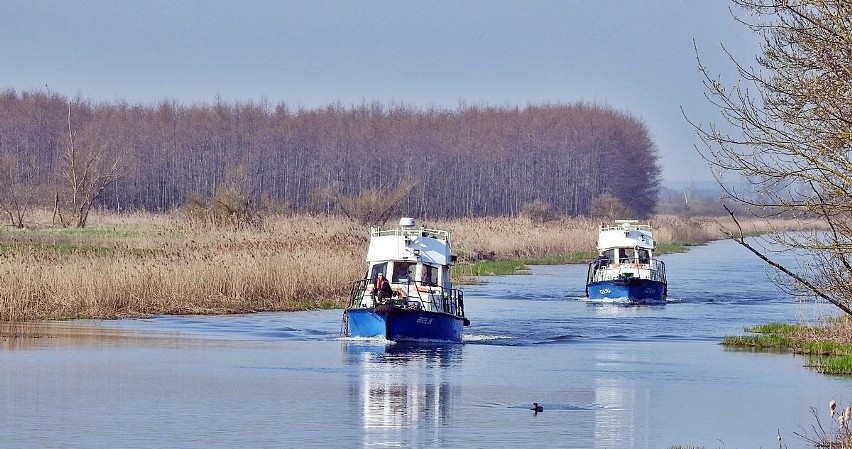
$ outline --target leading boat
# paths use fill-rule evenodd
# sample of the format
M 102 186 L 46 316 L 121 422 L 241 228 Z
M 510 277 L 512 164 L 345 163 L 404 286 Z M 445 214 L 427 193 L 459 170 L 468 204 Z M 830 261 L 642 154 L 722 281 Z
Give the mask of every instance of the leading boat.
M 343 324 L 343 335 L 351 337 L 382 337 L 391 341 L 426 341 L 463 342 L 462 329 L 471 323 L 464 315 L 463 291 L 451 287 L 450 270 L 456 258 L 451 251 L 449 231 L 415 226 L 414 218 L 402 217 L 397 228 L 385 229 L 373 226 L 370 230 L 370 240 L 366 258 L 367 264 L 365 278 L 354 282 L 351 287 L 349 304 L 344 311 Z M 389 281 L 389 288 L 382 289 L 377 287 L 378 281 L 383 278 Z
M 586 285 L 586 294 L 590 301 L 626 302 L 636 304 L 665 303 L 667 296 L 667 282 L 664 262 L 654 258 L 655 243 L 650 225 L 638 224 L 638 220 L 615 220 L 614 224 L 600 224 L 597 245 L 598 257 L 589 264 Z

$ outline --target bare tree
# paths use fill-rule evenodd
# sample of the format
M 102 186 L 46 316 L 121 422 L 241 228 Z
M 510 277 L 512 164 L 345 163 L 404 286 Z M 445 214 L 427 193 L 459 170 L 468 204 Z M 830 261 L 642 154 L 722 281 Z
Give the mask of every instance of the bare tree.
M 335 196 L 337 206 L 344 215 L 357 220 L 366 225 L 384 225 L 394 214 L 398 214 L 402 203 L 406 200 L 415 184 L 410 182 L 403 182 L 394 188 L 380 189 L 369 189 L 357 195 L 347 195 L 339 194 Z
M 589 207 L 589 216 L 596 218 L 603 218 L 611 220 L 618 219 L 631 219 L 635 217 L 635 213 L 628 208 L 619 199 L 606 192 L 593 199 Z
M 18 167 L 19 165 L 18 159 L 13 153 L 5 153 L 0 156 L 0 208 L 9 216 L 12 226 L 19 228 L 24 228 L 23 222 L 28 207 L 31 206 L 32 189 L 23 184 L 21 173 Z
M 772 259 L 771 251 L 750 249 L 772 266 L 789 275 L 796 292 L 824 298 L 849 314 L 852 303 L 852 289 L 847 288 L 852 278 L 852 2 L 845 0 L 733 0 L 737 7 L 734 17 L 762 37 L 762 54 L 756 58 L 756 68 L 742 64 L 731 57 L 738 71 L 738 81 L 732 85 L 725 85 L 698 61 L 705 78 L 706 96 L 721 112 L 722 123 L 705 125 L 693 123 L 704 144 L 699 150 L 712 167 L 727 197 L 736 204 L 745 205 L 752 214 L 764 217 L 781 213 L 791 216 L 820 218 L 830 230 L 822 233 L 796 234 L 773 233 L 769 237 L 784 250 L 795 249 L 811 257 L 811 262 L 803 267 L 782 267 Z M 730 231 L 738 242 L 745 245 L 742 229 Z
M 108 160 L 107 144 L 103 143 L 103 137 L 94 132 L 86 144 L 80 146 L 75 140 L 77 133 L 73 130 L 71 117 L 72 107 L 69 102 L 68 111 L 68 139 L 65 152 L 61 155 L 64 162 L 62 173 L 64 184 L 64 190 L 56 192 L 54 204 L 54 211 L 63 226 L 70 226 L 73 221 L 75 227 L 82 228 L 86 226 L 89 214 L 96 199 L 101 195 L 105 188 L 116 180 L 118 173 L 119 161 L 118 157 Z

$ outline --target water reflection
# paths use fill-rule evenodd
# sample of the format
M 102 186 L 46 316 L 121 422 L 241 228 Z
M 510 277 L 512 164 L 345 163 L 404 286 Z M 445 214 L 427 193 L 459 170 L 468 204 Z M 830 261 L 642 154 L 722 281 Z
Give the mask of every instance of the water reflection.
M 453 372 L 460 366 L 463 345 L 423 345 L 398 343 L 386 345 L 347 343 L 346 348 L 349 364 L 358 367 L 359 376 L 351 381 L 349 391 L 354 410 L 359 410 L 363 432 L 363 447 L 403 447 L 415 441 L 436 446 L 441 442 L 442 426 L 448 423 L 453 403 L 461 396 L 460 385 L 453 380 Z
M 636 382 L 611 376 L 599 376 L 594 381 L 595 402 L 598 406 L 595 415 L 594 439 L 598 447 L 648 447 L 648 437 L 647 432 L 650 427 L 651 402 L 648 389 L 639 387 Z M 596 369 L 605 373 L 622 372 L 628 367 L 642 365 L 642 360 L 624 352 L 614 351 L 602 351 L 596 354 Z
M 0 323 L 0 350 L 23 350 L 43 348 L 48 346 L 79 347 L 97 344 L 114 343 L 127 337 L 124 332 L 117 330 L 109 330 L 93 326 L 87 326 L 83 320 L 74 322 L 54 321 Z

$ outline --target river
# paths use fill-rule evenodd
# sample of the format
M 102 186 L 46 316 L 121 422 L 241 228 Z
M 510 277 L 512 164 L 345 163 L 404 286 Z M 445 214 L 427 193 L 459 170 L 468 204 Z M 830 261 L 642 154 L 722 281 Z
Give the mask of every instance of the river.
M 691 249 L 688 253 L 663 256 L 669 274 L 669 303 L 657 306 L 594 305 L 584 301 L 585 265 L 534 266 L 529 275 L 485 277 L 482 284 L 465 287 L 466 312 L 472 323 L 461 345 L 409 345 L 339 338 L 342 310 L 207 317 L 156 317 L 148 319 L 36 323 L 19 326 L 19 331 L 40 337 L 4 339 L 0 345 L 0 448 L 412 448 L 429 447 L 488 448 L 665 448 L 676 445 L 716 448 L 762 448 L 783 447 L 811 447 L 794 433 L 813 434 L 812 406 L 829 429 L 828 402 L 834 398 L 844 407 L 852 400 L 851 379 L 821 375 L 805 367 L 808 358 L 793 355 L 729 350 L 718 344 L 723 336 L 742 333 L 742 328 L 771 321 L 794 322 L 835 314 L 827 305 L 798 302 L 775 287 L 761 262 L 731 241 L 722 241 Z M 544 405 L 541 414 L 530 410 L 533 401 Z

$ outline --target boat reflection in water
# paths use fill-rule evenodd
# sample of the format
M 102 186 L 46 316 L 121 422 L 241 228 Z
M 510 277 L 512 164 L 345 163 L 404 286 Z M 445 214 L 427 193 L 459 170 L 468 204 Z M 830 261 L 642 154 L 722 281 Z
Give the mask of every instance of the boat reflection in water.
M 460 395 L 460 387 L 453 375 L 459 366 L 462 353 L 462 345 L 423 345 L 400 343 L 384 345 L 348 342 L 346 348 L 350 364 L 361 372 L 350 382 L 350 399 L 353 403 L 352 409 L 359 411 L 363 431 L 364 447 L 391 446 L 415 442 L 436 446 L 440 444 L 443 425 L 447 423 L 453 403 Z
M 648 429 L 653 428 L 652 413 L 651 389 L 634 380 L 619 377 L 599 376 L 593 380 L 594 398 L 596 406 L 594 420 L 594 439 L 596 447 L 627 447 L 640 448 L 653 447 Z M 632 366 L 640 366 L 642 362 L 641 358 L 619 351 L 608 351 L 604 350 L 597 353 L 594 368 L 603 372 L 609 371 L 624 372 Z

